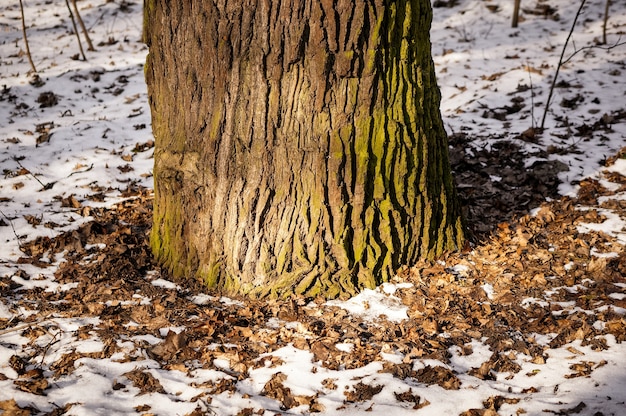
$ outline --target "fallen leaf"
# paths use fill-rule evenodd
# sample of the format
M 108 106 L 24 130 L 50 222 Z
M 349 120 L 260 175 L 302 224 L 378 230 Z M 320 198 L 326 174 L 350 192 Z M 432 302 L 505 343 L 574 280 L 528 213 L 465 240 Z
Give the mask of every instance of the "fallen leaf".
M 382 391 L 383 387 L 382 385 L 370 385 L 360 382 L 353 386 L 352 390 L 344 391 L 344 395 L 346 396 L 346 401 L 350 403 L 362 402 L 368 400 L 372 399 L 374 396 Z
M 122 374 L 132 382 L 134 387 L 138 388 L 140 391 L 138 395 L 141 395 L 149 393 L 166 393 L 162 386 L 158 379 L 157 379 L 150 373 L 139 368 L 137 368 L 129 372 Z

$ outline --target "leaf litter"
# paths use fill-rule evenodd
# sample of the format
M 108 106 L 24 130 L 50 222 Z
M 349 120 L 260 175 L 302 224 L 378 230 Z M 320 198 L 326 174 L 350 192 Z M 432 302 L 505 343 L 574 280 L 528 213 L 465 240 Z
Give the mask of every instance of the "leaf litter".
M 422 262 L 400 272 L 393 290 L 381 288 L 381 295 L 394 298 L 406 308 L 407 319 L 374 321 L 320 299 L 281 301 L 240 300 L 227 302 L 217 294 L 210 295 L 194 280 L 171 285 L 153 284 L 169 277 L 152 262 L 147 241 L 151 218 L 151 190 L 137 190 L 135 197 L 112 208 L 93 208 L 93 220 L 54 238 L 39 238 L 23 244 L 23 264 L 36 264 L 46 257 L 53 263 L 59 255 L 65 258 L 55 271 L 55 282 L 68 289 L 52 291 L 10 283 L 14 309 L 30 309 L 37 304 L 37 313 L 1 321 L 3 336 L 12 332 L 30 340 L 31 354 L 12 356 L 12 367 L 19 377 L 12 382 L 19 390 L 43 396 L 59 382 L 76 371 L 84 358 L 105 359 L 134 364 L 133 369 L 120 374 L 112 390 L 133 386 L 142 394 L 177 395 L 160 382 L 160 377 L 142 367 L 142 360 L 157 363 L 153 368 L 181 372 L 191 377 L 196 371 L 212 371 L 223 378 L 206 383 L 196 382 L 196 399 L 210 404 L 212 395 L 241 393 L 239 385 L 261 369 L 272 373 L 258 394 L 279 402 L 280 409 L 307 408 L 312 412 L 326 409 L 323 383 L 308 395 L 293 391 L 283 358 L 272 354 L 291 346 L 308 352 L 311 369 L 327 374 L 363 368 L 375 361 L 385 365 L 371 375 L 371 382 L 359 381 L 343 386 L 344 403 L 334 408 L 347 408 L 356 403 L 369 402 L 385 388 L 376 375 L 388 374 L 407 385 L 406 391 L 393 391 L 396 401 L 424 408 L 429 400 L 414 394 L 411 385 L 436 385 L 448 391 L 471 387 L 472 380 L 510 380 L 523 370 L 525 363 L 533 363 L 539 374 L 551 359 L 551 350 L 566 347 L 575 357 L 564 378 L 587 377 L 608 362 L 585 359 L 584 348 L 599 352 L 626 338 L 625 300 L 610 295 L 624 293 L 626 270 L 623 247 L 603 231 L 578 232 L 579 224 L 604 222 L 588 199 L 589 186 L 581 186 L 581 199 L 564 198 L 543 204 L 541 208 L 510 223 L 499 223 L 494 233 L 465 253 L 455 253 L 435 262 Z M 59 319 L 81 320 L 95 318 L 97 323 L 62 331 L 62 338 L 74 338 L 74 347 L 63 353 L 50 333 Z M 453 350 L 470 357 L 473 353 L 472 343 L 478 341 L 488 346 L 490 353 L 482 362 L 463 370 L 453 364 Z M 76 350 L 76 342 L 97 339 L 101 344 L 96 352 Z M 519 393 L 492 399 L 499 403 L 518 403 Z M 626 205 L 610 209 L 621 218 L 626 218 Z M 597 257 L 599 251 L 619 250 L 614 257 Z M 500 405 L 491 404 L 484 409 L 497 412 Z M 483 288 L 486 283 L 494 289 L 489 296 Z M 603 188 L 602 196 L 619 196 Z M 22 275 L 26 283 L 33 277 Z
M 487 90 L 501 88 L 505 102 L 485 104 L 463 95 L 481 89 L 468 86 L 442 105 L 455 132 L 450 135 L 451 159 L 471 233 L 471 245 L 466 251 L 404 267 L 394 281 L 345 302 L 298 298 L 288 301 L 246 300 L 207 292 L 197 281 L 173 281 L 153 263 L 147 241 L 151 220 L 151 175 L 145 168 L 155 142 L 143 132 L 145 92 L 132 90 L 138 70 L 126 71 L 101 60 L 99 69 L 72 68 L 68 79 L 93 97 L 119 97 L 120 119 L 129 119 L 136 134 L 122 146 L 110 137 L 124 134 L 114 122 L 116 113 L 73 129 L 81 135 L 94 134 L 103 141 L 91 150 L 97 157 L 69 155 L 60 176 L 28 154 L 26 144 L 60 153 L 68 136 L 63 118 L 26 125 L 28 110 L 42 103 L 41 111 L 58 111 L 73 96 L 43 81 L 51 94 L 4 87 L 0 105 L 24 130 L 7 130 L 6 146 L 20 146 L 1 186 L 16 191 L 0 199 L 12 211 L 3 210 L 2 231 L 18 226 L 8 240 L 18 240 L 20 250 L 2 260 L 4 273 L 0 280 L 0 367 L 0 408 L 7 414 L 89 414 L 101 406 L 110 414 L 358 414 L 362 413 L 495 415 L 502 414 L 613 414 L 624 405 L 622 370 L 626 332 L 626 271 L 624 229 L 625 147 L 604 155 L 604 168 L 590 177 L 585 167 L 571 179 L 573 167 L 593 142 L 618 135 L 626 113 L 617 107 L 576 122 L 555 116 L 554 141 L 543 145 L 545 134 L 521 128 L 519 134 L 484 136 L 475 131 L 498 131 L 527 114 L 530 105 L 521 95 L 530 89 L 506 84 L 515 70 L 495 68 L 478 76 Z M 571 110 L 581 110 L 592 101 L 573 82 L 562 83 Z M 123 15 L 141 10 L 136 4 L 102 6 L 102 12 Z M 439 78 L 445 98 L 452 72 L 452 68 Z M 451 2 L 447 22 L 458 20 L 457 2 Z M 439 66 L 459 53 L 451 50 L 435 60 Z M 552 17 L 566 6 L 558 2 L 547 14 Z M 447 33 L 435 24 L 433 38 Z M 465 67 L 469 75 L 475 62 L 470 57 Z M 482 7 L 473 7 L 465 16 L 475 16 Z M 466 33 L 463 41 L 484 39 Z M 43 209 L 25 195 L 41 199 Z M 115 39 L 98 47 L 118 45 Z M 464 99 L 463 109 L 454 106 Z

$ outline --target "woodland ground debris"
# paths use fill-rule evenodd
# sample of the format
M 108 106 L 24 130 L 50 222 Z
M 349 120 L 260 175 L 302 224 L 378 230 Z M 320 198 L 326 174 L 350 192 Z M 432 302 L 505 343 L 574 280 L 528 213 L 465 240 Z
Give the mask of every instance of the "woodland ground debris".
M 456 163 L 457 176 L 466 182 L 460 189 L 462 199 L 472 201 L 472 221 L 480 223 L 471 252 L 453 253 L 435 262 L 425 261 L 404 269 L 396 279 L 413 284 L 395 293 L 406 307 L 409 319 L 400 322 L 382 321 L 373 323 L 348 314 L 342 307 L 326 306 L 325 299 L 245 300 L 225 304 L 216 293 L 206 298 L 205 289 L 196 281 L 177 282 L 173 285 L 154 284 L 169 277 L 153 263 L 147 240 L 151 219 L 151 190 L 137 188 L 128 193 L 134 196 L 111 209 L 91 209 L 92 221 L 54 238 L 41 238 L 22 244 L 24 254 L 19 263 L 45 267 L 61 254 L 65 259 L 55 274 L 56 282 L 71 288 L 61 291 L 26 289 L 7 276 L 1 279 L 2 296 L 13 308 L 38 312 L 0 321 L 0 332 L 15 331 L 32 340 L 33 353 L 11 357 L 12 367 L 18 373 L 17 388 L 43 396 L 61 376 L 74 372 L 80 359 L 118 357 L 118 361 L 137 361 L 136 369 L 123 375 L 128 381 L 119 380 L 112 388 L 125 389 L 127 382 L 139 389 L 140 394 L 165 391 L 158 379 L 140 365 L 146 355 L 159 362 L 161 367 L 191 373 L 199 368 L 224 371 L 222 382 L 207 389 L 204 398 L 225 390 L 236 389 L 254 368 L 279 365 L 270 354 L 287 345 L 312 352 L 314 361 L 330 369 L 358 368 L 381 359 L 381 354 L 391 351 L 404 355 L 402 363 L 387 363 L 382 370 L 398 378 L 457 390 L 462 386 L 457 374 L 448 367 L 427 365 L 416 371 L 413 360 L 434 360 L 450 365 L 450 348 L 472 355 L 472 341 L 481 340 L 492 350 L 491 358 L 466 373 L 483 380 L 520 372 L 519 356 L 541 365 L 550 360 L 550 350 L 578 340 L 598 351 L 607 348 L 607 335 L 622 343 L 626 339 L 625 298 L 615 295 L 626 288 L 626 251 L 615 239 L 603 232 L 579 232 L 581 225 L 605 221 L 604 209 L 626 218 L 626 205 L 623 200 L 610 198 L 626 190 L 626 176 L 606 172 L 605 179 L 614 185 L 610 191 L 597 180 L 584 180 L 577 198 L 564 197 L 543 203 L 534 215 L 512 216 L 506 200 L 513 191 L 532 200 L 545 199 L 555 179 L 549 175 L 538 177 L 500 171 L 505 179 L 485 187 L 482 170 L 473 170 L 471 164 Z M 97 335 L 105 347 L 99 352 L 68 351 L 50 365 L 40 364 L 50 345 L 38 346 L 37 340 L 48 333 L 51 345 L 63 330 L 58 322 L 69 317 L 92 320 L 71 335 L 79 339 Z M 286 376 L 277 371 L 263 389 L 265 396 L 278 400 L 284 410 L 305 404 L 319 410 L 318 395 L 296 395 L 283 384 Z M 372 399 L 383 387 L 359 382 L 345 394 L 347 404 Z M 520 156 L 511 145 L 488 162 L 516 168 Z M 586 361 L 582 355 L 567 378 L 585 377 L 604 363 Z M 398 401 L 410 402 L 418 407 L 427 405 L 409 391 L 395 395 Z M 506 395 L 495 398 L 484 408 L 497 414 L 498 402 L 520 400 Z M 537 342 L 538 336 L 554 334 L 548 344 Z M 133 340 L 134 348 L 120 348 L 120 340 Z M 145 343 L 142 336 L 161 340 L 158 344 Z M 496 201 L 482 211 L 480 200 Z M 182 328 L 180 332 L 161 333 L 167 327 Z M 348 353 L 336 346 L 347 343 L 352 346 Z M 490 297 L 484 289 L 485 283 L 494 287 Z M 614 164 L 626 149 L 606 162 Z M 193 301 L 201 295 L 207 300 L 201 305 Z M 4 408 L 16 407 L 11 401 L 3 401 Z M 21 272 L 23 280 L 38 278 Z M 492 157 L 487 151 L 480 158 Z M 227 368 L 215 363 L 225 361 Z
M 395 281 L 352 299 L 364 313 L 355 313 L 346 302 L 332 306 L 323 299 L 259 302 L 207 294 L 197 281 L 172 281 L 153 264 L 145 239 L 150 225 L 153 141 L 143 74 L 146 50 L 141 41 L 141 1 L 78 2 L 98 52 L 87 51 L 88 61 L 71 60 L 76 46 L 62 0 L 41 5 L 25 2 L 31 46 L 40 74 L 29 74 L 20 28 L 18 2 L 3 2 L 0 11 L 3 41 L 0 45 L 0 128 L 1 132 L 0 233 L 3 238 L 0 266 L 0 413 L 15 415 L 108 414 L 270 415 L 295 413 L 508 415 L 512 414 L 621 415 L 625 404 L 626 378 L 623 371 L 626 303 L 624 172 L 626 111 L 624 107 L 624 48 L 597 50 L 606 0 L 591 0 L 574 34 L 576 46 L 586 48 L 561 70 L 545 131 L 536 128 L 535 115 L 543 108 L 559 50 L 579 3 L 562 0 L 524 5 L 517 30 L 510 30 L 511 3 L 473 0 L 436 2 L 431 37 L 446 130 L 450 133 L 451 157 L 473 244 L 467 251 L 405 267 Z M 613 2 L 605 44 L 612 45 L 625 33 L 624 3 Z M 395 313 L 386 320 L 381 310 L 391 304 Z

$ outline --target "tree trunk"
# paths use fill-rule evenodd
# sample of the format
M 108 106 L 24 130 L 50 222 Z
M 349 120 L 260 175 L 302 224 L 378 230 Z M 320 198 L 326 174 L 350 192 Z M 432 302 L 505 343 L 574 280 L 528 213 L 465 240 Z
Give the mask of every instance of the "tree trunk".
M 409 265 L 421 257 L 434 257 L 462 245 L 463 230 L 448 159 L 447 140 L 439 109 L 440 95 L 435 78 L 429 35 L 432 14 L 429 0 L 244 0 L 238 1 L 216 0 L 187 1 L 145 0 L 145 38 L 150 50 L 145 69 L 156 144 L 154 174 L 155 186 L 154 219 L 151 242 L 155 256 L 175 276 L 194 275 L 225 292 L 262 296 L 345 296 L 389 280 L 400 265 Z

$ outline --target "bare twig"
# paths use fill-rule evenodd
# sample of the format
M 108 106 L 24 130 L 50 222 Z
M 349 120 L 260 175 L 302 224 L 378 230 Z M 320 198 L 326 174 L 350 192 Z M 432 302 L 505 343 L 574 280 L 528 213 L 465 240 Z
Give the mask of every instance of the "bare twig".
M 16 231 L 12 221 L 2 210 L 0 210 L 0 214 L 8 221 L 17 240 L 18 246 L 20 249 L 21 250 L 22 250 L 22 246 L 20 240 L 20 238 Z M 2 334 L 1 332 L 0 335 Z
M 77 28 L 76 22 L 74 17 L 74 13 L 73 13 L 69 3 L 69 0 L 66 0 L 66 4 L 69 12 L 73 27 L 75 33 L 77 38 L 80 51 L 81 54 L 84 61 L 88 60 L 87 59 L 84 52 L 80 38 L 79 32 Z
M 31 176 L 43 187 L 45 187 L 45 185 L 28 169 L 24 167 L 18 159 L 14 157 L 13 159 L 18 165 L 21 168 L 25 171 Z
M 71 173 L 67 176 L 68 178 L 75 174 L 78 174 L 87 172 L 92 170 L 94 166 L 93 162 L 89 167 L 83 170 L 79 171 L 75 171 Z
M 88 45 L 88 51 L 95 51 L 95 49 L 89 35 L 85 25 L 79 12 L 76 2 L 76 0 L 72 0 L 72 5 L 77 19 L 85 37 L 86 41 Z
M 606 32 L 608 19 L 609 11 L 611 0 L 606 0 L 604 17 L 602 29 L 603 31 L 603 44 L 606 44 L 607 42 Z
M 44 366 L 43 365 L 45 360 L 45 357 L 52 346 L 61 340 L 60 334 L 64 332 L 61 328 L 57 326 L 59 330 L 58 332 L 54 333 L 54 334 L 50 332 L 48 328 L 42 326 L 38 327 L 42 329 L 51 337 L 51 340 L 43 347 L 43 351 L 41 355 L 41 360 L 40 365 Z
M 512 28 L 516 28 L 518 27 L 519 17 L 519 13 L 521 0 L 514 0 L 514 8 L 512 20 Z
M 32 58 L 29 46 L 26 29 L 25 18 L 24 13 L 23 4 L 22 0 L 19 0 L 21 15 L 23 36 L 25 44 L 27 56 L 32 70 L 35 73 L 37 73 L 37 70 L 33 61 Z
M 545 107 L 540 129 L 544 130 L 545 121 L 548 111 L 549 111 L 550 103 L 561 67 L 563 64 L 563 59 L 567 46 L 572 35 L 578 19 L 587 0 L 582 0 L 571 27 L 570 31 L 564 44 L 553 80 L 549 93 Z
M 531 126 L 533 130 L 535 129 L 535 125 L 534 108 L 535 107 L 534 102 L 534 91 L 531 73 L 530 66 L 527 62 L 527 68 L 529 79 L 531 94 Z
M 592 49 L 600 49 L 608 51 L 619 46 L 625 45 L 626 41 L 620 42 L 621 38 L 621 36 L 613 45 L 607 46 L 591 45 L 583 47 L 579 48 L 581 49 L 576 49 L 569 57 L 562 62 L 562 64 L 566 64 L 567 63 L 576 55 L 581 52 L 585 50 Z
M 35 325 L 39 325 L 50 320 L 50 315 L 48 315 L 48 316 L 41 320 L 37 322 L 32 322 L 19 325 L 9 328 L 0 331 L 0 336 L 3 335 L 13 332 L 20 331 L 20 330 L 29 328 Z
M 56 183 L 56 181 L 45 184 L 34 175 L 29 169 L 25 168 L 17 158 L 13 158 L 13 160 L 17 163 L 20 168 L 24 169 L 27 173 L 29 175 L 33 178 L 41 185 L 42 185 L 42 191 L 52 189 L 52 188 Z

